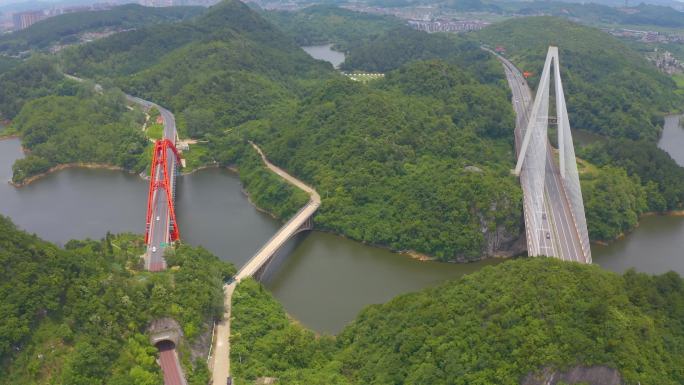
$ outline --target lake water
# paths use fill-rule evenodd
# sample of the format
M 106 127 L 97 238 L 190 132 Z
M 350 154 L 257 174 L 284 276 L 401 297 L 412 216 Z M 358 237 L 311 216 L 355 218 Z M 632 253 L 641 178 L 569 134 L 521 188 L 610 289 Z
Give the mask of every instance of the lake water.
M 684 167 L 684 128 L 681 127 L 679 123 L 680 119 L 680 115 L 672 115 L 665 118 L 665 121 L 661 138 L 658 144 L 659 147 L 669 153 L 672 158 L 681 166 Z
M 345 55 L 344 53 L 332 50 L 332 44 L 325 44 L 327 45 L 307 46 L 301 48 L 306 52 L 312 57 L 318 60 L 322 60 L 330 62 L 336 69 L 343 63 L 345 59 Z
M 684 276 L 684 217 L 660 216 L 651 216 L 640 219 L 639 227 L 622 239 L 612 243 L 608 246 L 592 245 L 592 250 L 594 262 L 608 269 L 620 272 L 633 267 L 640 271 L 658 274 L 673 270 Z M 680 166 L 684 166 L 684 130 L 679 125 L 679 116 L 674 115 L 666 117 L 663 132 L 658 146 L 667 152 Z
M 383 249 L 368 246 L 326 233 L 313 232 L 302 234 L 288 244 L 279 257 L 265 284 L 284 305 L 289 314 L 317 332 L 336 333 L 368 304 L 385 302 L 396 295 L 435 285 L 498 262 L 490 261 L 465 265 L 421 262 Z M 80 169 L 67 169 L 49 175 L 19 190 L 6 183 L 0 183 L 0 213 L 10 217 L 19 226 L 46 239 L 62 245 L 70 239 L 103 238 L 106 231 L 143 233 L 148 183 L 137 176 L 117 171 Z M 182 241 L 195 245 L 202 245 L 222 258 L 240 266 L 280 228 L 279 222 L 254 208 L 242 192 L 240 183 L 235 174 L 223 169 L 209 169 L 178 178 L 177 213 Z M 11 164 L 22 156 L 19 139 L 0 141 L 0 180 L 7 181 L 11 178 Z

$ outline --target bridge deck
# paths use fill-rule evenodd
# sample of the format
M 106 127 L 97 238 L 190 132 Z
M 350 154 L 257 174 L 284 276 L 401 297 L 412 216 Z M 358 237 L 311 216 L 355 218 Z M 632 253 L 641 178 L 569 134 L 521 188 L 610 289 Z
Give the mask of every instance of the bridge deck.
M 292 176 L 285 171 L 269 162 L 257 144 L 251 143 L 253 147 L 260 155 L 266 167 L 280 176 L 288 182 L 306 192 L 310 195 L 310 201 L 288 221 L 277 232 L 238 272 L 235 277 L 235 281 L 230 284 L 224 286 L 224 307 L 225 311 L 223 320 L 216 326 L 216 338 L 214 356 L 210 363 L 214 385 L 224 385 L 230 372 L 230 330 L 231 304 L 233 291 L 237 283 L 241 280 L 254 275 L 292 236 L 296 234 L 303 225 L 310 219 L 321 204 L 320 196 L 314 189 Z
M 523 201 L 528 249 L 528 255 L 538 255 L 555 256 L 563 260 L 574 261 L 588 263 L 584 256 L 580 239 L 560 175 L 559 167 L 554 160 L 554 154 L 552 146 L 547 140 L 546 173 L 544 193 L 545 209 L 545 218 L 538 228 L 532 228 L 532 215 L 531 192 L 525 190 L 526 183 L 522 183 L 524 197 Z M 527 126 L 533 99 L 531 91 L 521 72 L 509 61 L 499 55 L 495 54 L 499 60 L 503 63 L 507 79 L 513 95 L 513 104 L 516 114 L 515 142 L 517 156 L 519 153 L 524 130 Z M 525 178 L 527 174 L 521 173 L 521 179 Z
M 297 233 L 301 226 L 307 222 L 319 207 L 321 202 L 320 197 L 315 190 L 292 176 L 280 168 L 270 163 L 258 146 L 252 143 L 253 148 L 261 155 L 263 161 L 267 167 L 287 181 L 309 194 L 310 198 L 309 202 L 303 207 L 287 222 L 281 227 L 278 231 L 238 272 L 235 278 L 238 282 L 242 279 L 248 277 L 253 276 L 293 235 Z
M 154 210 L 150 224 L 150 236 L 148 241 L 145 261 L 146 269 L 153 271 L 160 271 L 166 269 L 166 263 L 163 257 L 164 249 L 170 242 L 170 232 L 171 218 L 169 204 L 168 200 L 164 191 L 159 189 L 155 191 L 153 199 L 154 205 Z M 175 144 L 178 138 L 174 115 L 168 110 L 156 104 L 137 97 L 127 95 L 127 100 L 137 104 L 146 109 L 149 109 L 153 107 L 158 109 L 163 120 L 164 126 L 163 137 Z M 175 156 L 172 150 L 168 148 L 166 149 L 167 161 L 166 168 L 169 176 L 171 192 L 171 197 L 175 196 L 175 189 L 176 167 Z M 159 166 L 156 173 L 158 181 L 163 179 L 163 172 Z

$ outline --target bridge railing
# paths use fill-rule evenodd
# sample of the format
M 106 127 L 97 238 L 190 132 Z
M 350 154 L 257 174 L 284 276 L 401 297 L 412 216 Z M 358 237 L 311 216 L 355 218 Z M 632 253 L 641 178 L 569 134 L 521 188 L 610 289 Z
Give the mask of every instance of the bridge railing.
M 236 278 L 240 276 L 245 268 L 250 265 L 253 260 L 262 253 L 264 249 L 272 243 L 280 234 L 284 232 L 287 227 L 292 223 L 308 208 L 313 205 L 319 205 L 311 198 L 306 205 L 301 208 L 286 222 L 282 225 L 279 229 L 267 242 L 263 244 L 261 248 L 256 252 L 253 255 L 243 266 L 236 274 Z

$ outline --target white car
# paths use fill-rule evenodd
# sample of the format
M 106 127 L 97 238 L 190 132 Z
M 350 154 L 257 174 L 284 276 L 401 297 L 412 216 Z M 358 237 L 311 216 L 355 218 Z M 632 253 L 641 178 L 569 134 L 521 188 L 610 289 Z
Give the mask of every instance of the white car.
M 153 246 L 152 249 L 152 251 L 154 254 L 157 250 L 156 246 Z
M 159 221 L 160 219 L 160 218 L 158 215 L 156 218 L 156 221 Z

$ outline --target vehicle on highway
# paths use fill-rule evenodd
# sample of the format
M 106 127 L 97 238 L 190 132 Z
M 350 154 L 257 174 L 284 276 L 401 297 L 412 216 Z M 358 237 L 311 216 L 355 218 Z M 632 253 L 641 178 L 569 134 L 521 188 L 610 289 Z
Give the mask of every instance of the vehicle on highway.
M 550 238 L 550 233 L 548 232 L 546 232 L 546 239 L 549 240 Z
M 160 218 L 158 215 L 156 218 L 156 221 L 159 221 L 160 219 Z
M 152 250 L 153 253 L 157 251 L 157 249 L 155 245 L 154 247 L 153 245 Z

